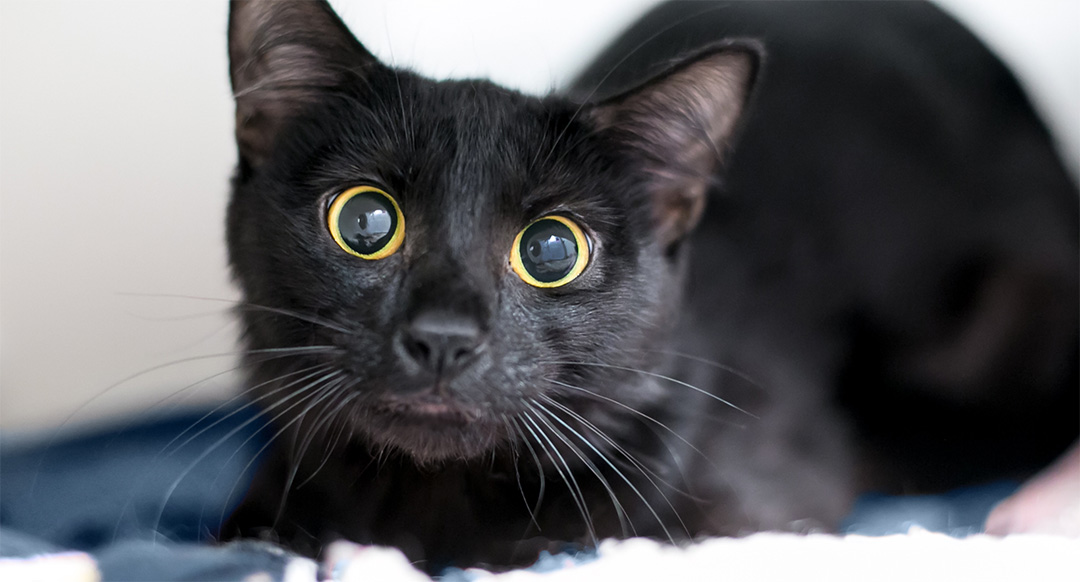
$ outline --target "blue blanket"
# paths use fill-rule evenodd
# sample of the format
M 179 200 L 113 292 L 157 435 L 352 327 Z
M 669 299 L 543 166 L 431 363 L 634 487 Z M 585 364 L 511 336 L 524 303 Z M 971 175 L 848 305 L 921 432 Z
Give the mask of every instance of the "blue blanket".
M 270 435 L 260 417 L 249 409 L 239 408 L 140 420 L 127 425 L 40 442 L 11 443 L 0 439 L 0 555 L 9 559 L 72 550 L 91 553 L 104 580 L 238 580 L 259 572 L 280 580 L 289 555 L 267 544 L 255 542 L 213 545 L 214 534 L 246 490 Z M 868 494 L 859 500 L 841 528 L 846 533 L 877 535 L 906 532 L 912 525 L 960 537 L 980 531 L 990 508 L 1017 488 L 1015 483 L 998 483 L 937 496 L 900 497 Z

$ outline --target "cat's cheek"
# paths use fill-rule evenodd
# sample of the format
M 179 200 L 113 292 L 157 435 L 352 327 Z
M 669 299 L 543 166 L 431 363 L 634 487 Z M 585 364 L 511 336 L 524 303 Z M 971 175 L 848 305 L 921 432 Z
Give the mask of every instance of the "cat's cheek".
M 505 290 L 500 299 L 498 308 L 493 317 L 493 326 L 489 343 L 490 367 L 483 371 L 482 382 L 492 400 L 503 400 L 508 408 L 518 407 L 521 399 L 540 393 L 545 388 L 546 378 L 555 377 L 551 362 L 560 358 L 558 344 L 545 335 L 544 330 L 550 328 L 550 319 L 535 307 L 534 300 L 528 296 L 533 289 Z

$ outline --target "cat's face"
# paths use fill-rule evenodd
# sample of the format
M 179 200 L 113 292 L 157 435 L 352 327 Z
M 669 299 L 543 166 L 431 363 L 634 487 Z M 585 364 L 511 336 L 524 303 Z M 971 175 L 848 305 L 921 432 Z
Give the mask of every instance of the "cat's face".
M 653 397 L 635 369 L 647 369 L 676 314 L 680 287 L 681 241 L 697 218 L 716 158 L 742 104 L 754 66 L 749 52 L 732 48 L 707 53 L 640 90 L 603 104 L 581 106 L 559 98 L 533 99 L 482 81 L 435 82 L 381 65 L 354 40 L 324 3 L 274 4 L 234 3 L 229 31 L 241 158 L 228 220 L 230 259 L 247 304 L 241 308 L 253 395 L 277 422 L 307 434 L 348 433 L 376 450 L 388 448 L 424 462 L 481 456 L 532 430 L 542 419 L 537 407 L 566 406 L 587 418 L 603 413 L 603 397 L 633 404 Z

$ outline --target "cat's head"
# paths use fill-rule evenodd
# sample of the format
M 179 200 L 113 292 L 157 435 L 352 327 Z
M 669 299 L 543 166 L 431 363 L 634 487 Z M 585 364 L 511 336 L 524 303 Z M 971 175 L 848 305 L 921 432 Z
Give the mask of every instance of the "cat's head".
M 600 103 L 581 105 L 559 97 L 532 98 L 484 81 L 434 81 L 382 64 L 356 41 L 326 2 L 249 2 L 232 3 L 229 39 L 239 161 L 228 218 L 229 259 L 245 299 L 241 310 L 253 396 L 271 416 L 311 433 L 345 431 L 375 449 L 388 448 L 423 462 L 478 457 L 551 421 L 539 412 L 560 405 L 587 417 L 613 400 L 630 405 L 653 397 L 634 369 L 648 369 L 677 314 L 685 238 L 697 221 L 757 70 L 757 47 L 737 42 L 705 48 L 631 91 Z

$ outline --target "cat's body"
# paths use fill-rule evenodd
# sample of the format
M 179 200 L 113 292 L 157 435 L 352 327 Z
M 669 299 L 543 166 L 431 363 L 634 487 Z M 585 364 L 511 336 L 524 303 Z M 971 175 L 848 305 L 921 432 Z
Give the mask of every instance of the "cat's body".
M 665 61 L 721 36 L 750 37 L 766 41 L 769 57 L 747 125 L 729 160 L 721 193 L 713 198 L 691 242 L 697 248 L 689 284 L 687 325 L 732 331 L 712 335 L 704 352 L 686 340 L 679 349 L 758 375 L 785 364 L 800 381 L 837 388 L 831 395 L 856 419 L 861 443 L 875 445 L 897 474 L 876 476 L 901 480 L 909 491 L 944 488 L 1006 472 L 1009 464 L 1039 466 L 1077 434 L 1078 390 L 1061 389 L 1076 386 L 1078 201 L 1076 188 L 1011 73 L 969 33 L 931 4 L 896 2 L 875 3 L 753 2 L 720 7 L 706 3 L 670 3 L 656 9 L 618 40 L 574 83 L 572 94 L 600 99 L 629 87 Z
M 230 36 L 241 157 L 229 219 L 230 256 L 249 308 L 243 309 L 253 398 L 282 429 L 279 443 L 223 535 L 266 536 L 311 555 L 334 537 L 395 546 L 428 565 L 525 562 L 548 543 L 640 534 L 675 539 L 769 529 L 833 528 L 859 489 L 928 490 L 1030 472 L 1076 439 L 1078 201 L 1043 129 L 1011 76 L 978 42 L 937 10 L 921 4 L 667 5 L 651 13 L 585 72 L 566 97 L 532 99 L 481 81 L 436 83 L 376 63 L 323 4 L 275 5 L 242 2 L 233 7 Z M 404 240 L 385 257 L 369 261 L 335 244 L 328 227 L 343 191 L 368 185 L 389 193 L 402 213 Z M 548 215 L 574 220 L 589 239 L 576 247 L 588 264 L 557 287 L 538 286 L 514 269 L 515 235 Z M 732 155 L 724 157 L 757 73 L 760 45 L 727 37 L 761 38 L 770 55 Z

